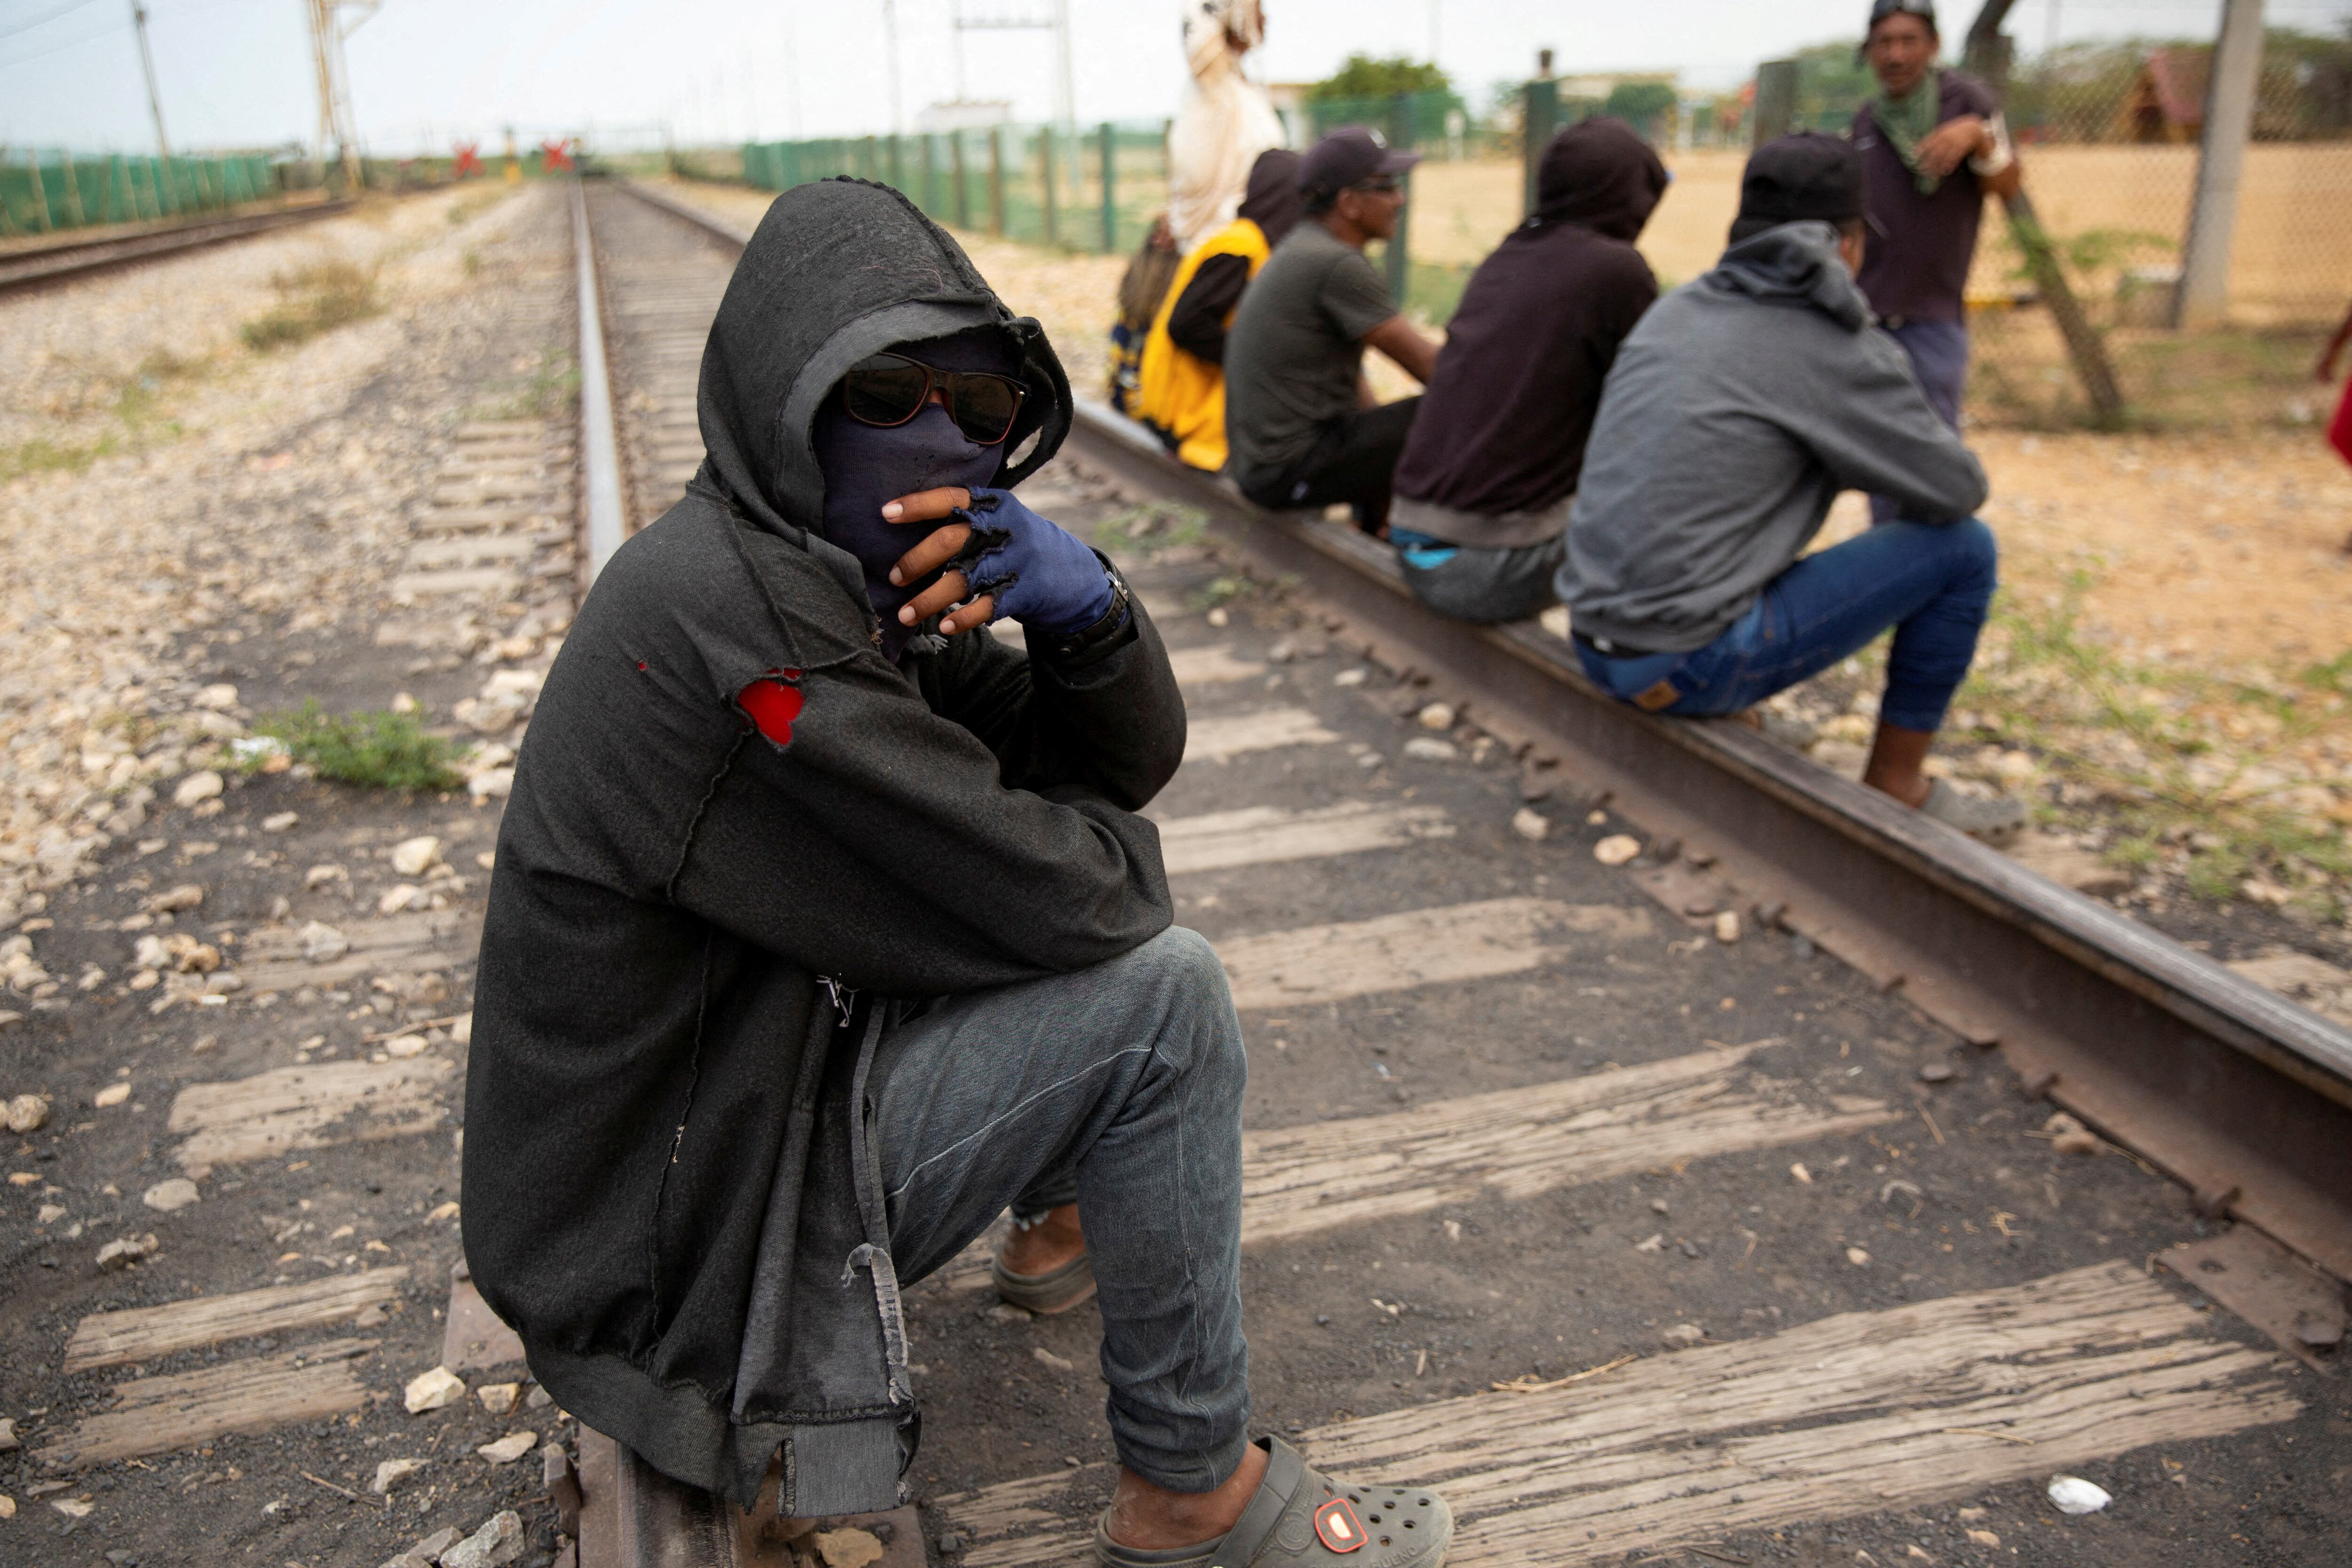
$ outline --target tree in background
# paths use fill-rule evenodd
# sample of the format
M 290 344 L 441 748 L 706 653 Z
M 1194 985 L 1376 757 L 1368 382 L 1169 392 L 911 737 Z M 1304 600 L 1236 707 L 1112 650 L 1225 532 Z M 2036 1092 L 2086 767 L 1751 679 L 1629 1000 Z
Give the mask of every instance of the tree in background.
M 1645 140 L 1654 142 L 1661 139 L 1666 117 L 1674 111 L 1679 99 L 1674 86 L 1659 81 L 1628 81 L 1616 84 L 1611 90 L 1601 107 L 1601 113 L 1623 120 L 1635 128 Z
M 1384 99 L 1404 94 L 1444 92 L 1453 96 L 1453 86 L 1447 74 L 1434 63 L 1416 62 L 1403 56 L 1379 58 L 1360 53 L 1350 55 L 1337 74 L 1308 88 L 1306 95 L 1311 102 L 1340 99 Z

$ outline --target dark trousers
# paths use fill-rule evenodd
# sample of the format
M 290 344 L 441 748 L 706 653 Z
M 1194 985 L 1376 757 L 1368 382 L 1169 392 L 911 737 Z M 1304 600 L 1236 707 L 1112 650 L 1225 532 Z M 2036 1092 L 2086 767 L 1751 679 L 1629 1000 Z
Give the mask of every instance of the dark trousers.
M 1417 395 L 1367 409 L 1354 410 L 1327 423 L 1307 452 L 1275 482 L 1244 491 L 1252 500 L 1273 509 L 1318 508 L 1344 501 L 1353 508 L 1360 528 L 1376 533 L 1385 527 L 1391 501 L 1392 477 L 1422 398 Z
M 1963 322 L 1914 320 L 1887 329 L 1910 359 L 1921 387 L 1932 407 L 1948 426 L 1958 431 L 1969 358 L 1969 338 Z M 1884 524 L 1895 519 L 1898 505 L 1892 497 L 1871 497 L 1873 524 Z

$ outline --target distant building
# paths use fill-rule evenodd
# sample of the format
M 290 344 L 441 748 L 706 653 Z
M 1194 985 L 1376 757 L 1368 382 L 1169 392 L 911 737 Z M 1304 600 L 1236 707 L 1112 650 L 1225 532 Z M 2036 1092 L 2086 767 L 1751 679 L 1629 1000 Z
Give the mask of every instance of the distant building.
M 2142 143 L 2192 143 L 2200 139 L 2211 51 L 2202 48 L 2162 48 L 2150 51 L 2118 108 L 2109 132 L 2112 140 Z

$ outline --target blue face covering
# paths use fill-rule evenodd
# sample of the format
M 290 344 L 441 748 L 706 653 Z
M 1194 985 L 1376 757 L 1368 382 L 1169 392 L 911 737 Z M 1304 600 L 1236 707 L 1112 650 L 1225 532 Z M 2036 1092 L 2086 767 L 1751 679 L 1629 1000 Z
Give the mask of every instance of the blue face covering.
M 971 441 L 936 402 L 903 426 L 884 429 L 862 424 L 842 411 L 837 397 L 826 400 L 811 430 L 814 449 L 826 483 L 823 518 L 824 538 L 860 561 L 868 599 L 881 621 L 884 656 L 894 661 L 915 630 L 899 626 L 896 612 L 936 580 L 936 574 L 902 586 L 891 584 L 888 575 L 894 563 L 947 521 L 896 525 L 880 518 L 883 503 L 929 489 L 955 486 L 976 489 L 992 484 L 1003 465 L 1005 445 L 982 446 Z M 996 332 L 979 328 L 950 337 L 893 346 L 890 351 L 939 369 L 1013 374 L 1018 365 L 1008 343 Z

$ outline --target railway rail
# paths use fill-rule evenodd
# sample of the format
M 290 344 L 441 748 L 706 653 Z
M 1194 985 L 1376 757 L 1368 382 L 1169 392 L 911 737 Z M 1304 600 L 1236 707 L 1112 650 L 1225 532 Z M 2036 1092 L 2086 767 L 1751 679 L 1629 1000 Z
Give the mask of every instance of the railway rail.
M 2352 1034 L 2208 959 L 1732 723 L 1660 720 L 1605 699 L 1577 669 L 1570 645 L 1532 626 L 1474 628 L 1431 616 L 1409 596 L 1387 552 L 1320 518 L 1265 512 L 1214 479 L 1181 468 L 1107 408 L 1083 405 L 1062 462 L 1038 480 L 1066 515 L 1110 516 L 1113 494 L 1195 508 L 1228 562 L 1287 589 L 1294 635 L 1172 647 L 1196 718 L 1187 774 L 1161 826 L 1183 920 L 1242 906 L 1325 921 L 1304 931 L 1216 939 L 1254 1041 L 1315 1029 L 1296 1016 L 1325 1009 L 1324 1054 L 1406 1006 L 1342 1024 L 1349 1000 L 1469 985 L 1459 1017 L 1541 1020 L 1502 998 L 1562 923 L 1589 933 L 1696 932 L 1666 951 L 1712 955 L 1717 920 L 1843 961 L 1855 1014 L 1910 1016 L 1972 1076 L 2063 1108 L 2184 1191 L 2197 1236 L 2169 1265 L 2315 1369 L 2352 1268 Z M 1580 1453 L 1600 1470 L 1636 1458 L 1591 1409 L 1695 1394 L 1659 1363 L 1575 1400 L 1547 1376 L 1441 1402 L 1318 1424 L 1302 1438 L 1328 1462 L 1402 1467 L 1454 1490 L 1468 1521 L 1456 1562 L 1583 1561 L 1737 1531 L 1771 1531 L 1909 1505 L 2060 1462 L 2068 1448 L 2012 1409 L 1948 1407 L 1966 1455 L 1923 1445 L 1858 1490 L 1832 1476 L 1843 1447 L 1688 1481 L 1707 1506 L 1653 1505 L 1515 1468 Z M 1425 1218 L 1478 1192 L 1535 1193 L 1834 1135 L 1862 1135 L 1901 1170 L 1906 1154 L 1866 1131 L 1911 1115 L 1894 1096 L 1743 1108 L 1728 1142 L 1678 1144 L 1668 1080 L 1700 1082 L 1782 1039 L 1709 1050 L 1372 1115 L 1251 1133 L 1247 1247 L 1273 1257 L 1368 1219 Z M 1508 837 L 1486 858 L 1516 896 L 1349 920 L 1349 856 L 1463 836 L 1446 782 L 1425 786 L 1452 805 L 1367 803 L 1346 784 L 1403 766 L 1363 741 L 1303 794 L 1293 775 L 1345 739 L 1339 721 L 1299 706 L 1205 714 L 1241 692 L 1282 688 L 1301 647 L 1362 656 L 1334 685 L 1376 697 L 1390 722 L 1442 700 L 1452 710 L 1444 752 L 1518 759 L 1515 779 L 1489 783 L 1523 806 L 1522 837 L 1629 828 L 1644 848 L 1624 875 L 1653 901 L 1649 913 L 1543 897 L 1547 875 L 1514 879 Z M 591 572 L 618 534 L 652 521 L 698 460 L 694 370 L 708 321 L 747 235 L 656 190 L 593 182 L 573 206 L 582 274 L 603 305 L 582 312 L 582 363 L 610 365 L 615 470 L 601 481 L 626 515 L 589 528 Z M 782 1537 L 675 1486 L 611 1443 L 583 1433 L 583 1564 L 788 1561 Z M 929 1511 L 893 1517 L 971 1568 L 1081 1561 L 1104 1468 L 1067 1458 L 1065 1469 L 949 1492 L 915 1477 Z M 2180 1332 L 2139 1268 L 2111 1263 L 1942 1299 L 1955 1312 L 2028 1320 L 2061 1298 L 2074 1303 L 1994 1355 L 2004 1363 L 2083 1344 L 2125 1321 L 2158 1340 Z M 1883 1342 L 1929 1355 L 1931 1302 L 1906 1312 L 1834 1315 L 1780 1331 L 1794 1356 Z M 918 1327 L 952 1340 L 984 1283 L 984 1245 L 916 1294 Z M 1163 622 L 1188 594 L 1236 580 L 1182 547 L 1129 569 Z M 1829 1408 L 1798 1378 L 1745 1415 L 1779 1430 Z M 1563 1136 L 1560 1129 L 1620 1117 L 1648 1131 L 1613 1155 Z M 1332 1173 L 1351 1157 L 1424 1173 L 1373 1195 Z M 1934 1404 L 1938 1375 L 1968 1384 L 1972 1364 L 1909 1373 L 1897 1404 Z M 1728 1466 L 1748 1437 L 1665 1422 Z M 1685 977 L 1651 993 L 1656 1014 L 1721 984 Z M 1910 1442 L 1918 1424 L 1842 1428 L 1842 1442 Z M 2110 1412 L 2105 1453 L 2156 1439 Z M 1257 1331 L 1316 1332 L 1253 1298 Z M 1070 1423 L 1013 1421 L 1024 1448 Z M 1277 1087 L 1275 1118 L 1319 1109 Z M 1923 1099 L 1916 1110 L 1940 1150 L 1948 1132 Z M 1638 1457 L 1661 1473 L 1686 1468 L 1653 1447 Z M 1505 1132 L 1522 1152 L 1463 1149 Z M 597 387 L 583 390 L 593 455 Z M 958 1384 L 949 1419 L 975 1413 Z M 1897 1175 L 1877 1203 L 1920 1186 Z
M 206 219 L 131 234 L 68 241 L 0 254 L 0 295 L 32 291 L 337 216 L 352 210 L 357 203 L 347 198 L 307 206 Z

